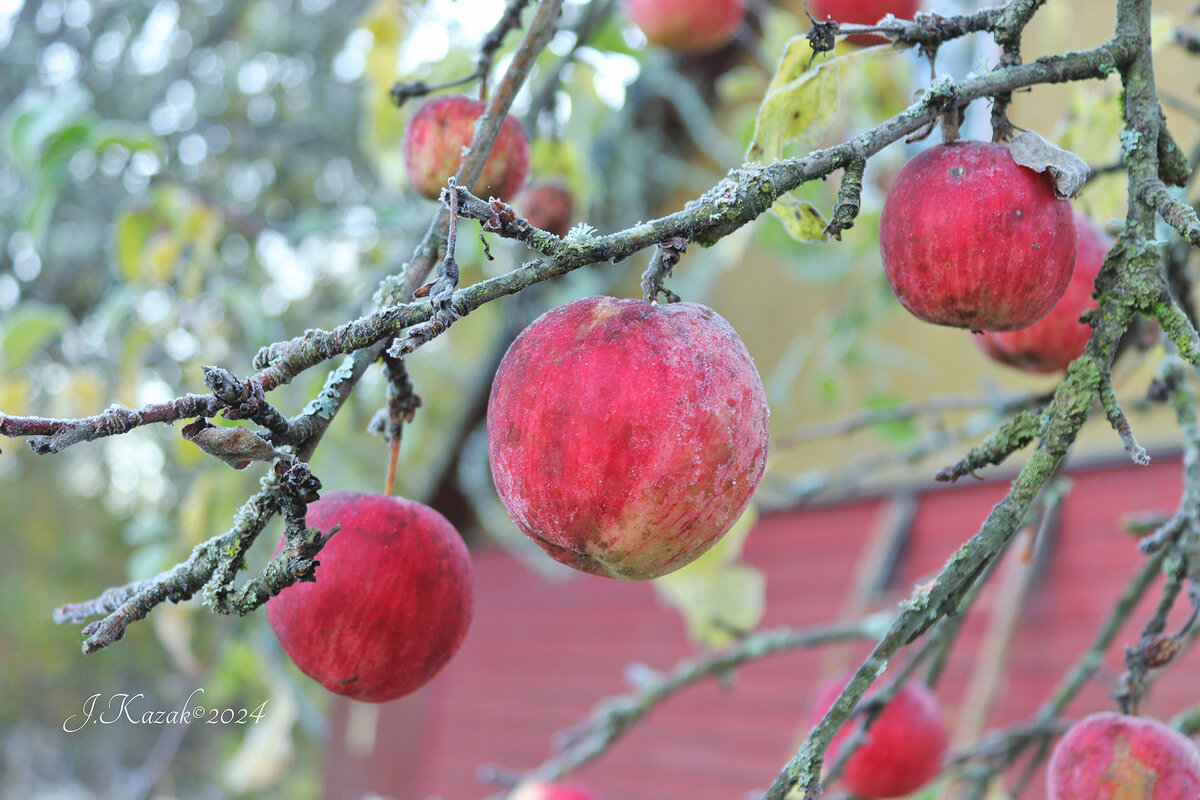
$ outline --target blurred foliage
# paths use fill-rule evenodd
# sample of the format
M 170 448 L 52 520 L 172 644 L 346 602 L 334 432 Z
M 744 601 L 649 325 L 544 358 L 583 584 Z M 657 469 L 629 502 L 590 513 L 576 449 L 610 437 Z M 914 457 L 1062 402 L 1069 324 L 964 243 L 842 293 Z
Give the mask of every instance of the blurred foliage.
M 705 647 L 715 649 L 731 645 L 758 626 L 765 611 L 765 576 L 757 568 L 737 561 L 747 536 L 759 516 L 752 505 L 734 525 L 730 531 L 708 551 L 687 566 L 653 581 L 656 590 L 662 599 L 679 609 L 685 620 L 690 638 Z

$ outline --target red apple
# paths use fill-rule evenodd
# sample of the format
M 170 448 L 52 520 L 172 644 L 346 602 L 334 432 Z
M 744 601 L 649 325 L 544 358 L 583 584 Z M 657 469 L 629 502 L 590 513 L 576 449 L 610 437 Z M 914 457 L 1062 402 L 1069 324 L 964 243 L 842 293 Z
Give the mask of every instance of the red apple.
M 916 791 L 939 772 L 948 741 L 948 733 L 937 696 L 921 682 L 908 681 L 877 716 L 866 732 L 866 738 L 846 763 L 842 777 L 843 784 L 852 794 L 865 800 L 902 797 Z M 847 673 L 834 678 L 818 689 L 813 704 L 812 723 L 818 723 L 843 690 L 853 673 Z M 826 762 L 831 764 L 839 758 L 839 748 L 856 727 L 852 719 L 837 732 L 826 755 Z M 860 704 L 871 698 L 873 692 L 869 691 Z
M 1093 328 L 1080 320 L 1080 315 L 1098 305 L 1092 297 L 1094 280 L 1102 265 L 1106 253 L 1112 242 L 1111 238 L 1086 217 L 1077 213 L 1075 217 L 1078 247 L 1074 271 L 1065 293 L 1046 317 L 1028 328 L 1010 332 L 989 332 L 975 335 L 975 340 L 987 355 L 1000 362 L 1032 373 L 1048 373 L 1066 369 L 1070 362 L 1083 353 Z
M 731 41 L 745 14 L 745 0 L 627 0 L 628 15 L 642 31 L 650 42 L 673 51 L 700 53 L 714 50 Z
M 1200 797 L 1200 752 L 1189 738 L 1156 720 L 1104 712 L 1091 715 L 1072 726 L 1054 749 L 1047 769 L 1047 793 L 1049 800 L 1195 800 Z
M 560 182 L 531 184 L 522 194 L 516 205 L 518 210 L 533 226 L 562 237 L 570 230 L 574 210 L 572 195 Z
M 832 18 L 838 22 L 870 25 L 878 22 L 890 13 L 898 19 L 912 19 L 919 7 L 921 0 L 808 0 L 812 18 L 819 22 Z M 860 46 L 867 46 L 888 43 L 888 38 L 874 34 L 855 34 L 846 37 L 847 42 Z
M 575 783 L 554 783 L 530 782 L 521 785 L 509 796 L 509 800 L 601 800 L 601 796 L 589 787 Z
M 326 531 L 336 525 L 342 526 L 320 552 L 314 582 L 296 583 L 266 603 L 266 616 L 280 644 L 300 670 L 329 690 L 364 702 L 381 702 L 407 695 L 430 681 L 458 650 L 467 632 L 473 612 L 473 582 L 469 554 L 460 536 L 445 518 L 427 506 L 401 498 L 347 491 L 329 491 L 307 508 L 306 525 Z
M 464 149 L 469 146 L 474 135 L 476 121 L 486 109 L 486 103 L 459 95 L 451 95 L 430 100 L 423 104 L 407 123 L 402 143 L 406 171 L 414 188 L 427 198 L 437 199 L 448 178 L 457 173 L 463 159 Z M 530 155 L 527 136 L 519 122 L 511 116 L 506 116 L 480 178 L 469 191 L 487 200 L 490 195 L 508 201 L 519 193 L 528 177 Z
M 1051 175 L 1016 165 L 1005 145 L 968 141 L 934 146 L 911 159 L 897 175 L 885 199 L 880 226 L 880 246 L 884 269 L 893 293 L 910 312 L 925 321 L 979 331 L 1011 331 L 1029 326 L 1046 316 L 1067 290 L 1076 259 L 1076 230 L 1069 201 L 1056 196 Z
M 556 308 L 536 320 L 513 342 L 497 371 L 489 400 L 487 424 L 491 466 L 499 496 L 516 525 L 556 560 L 589 573 L 630 580 L 653 579 L 690 563 L 723 536 L 744 511 L 764 470 L 768 432 L 768 410 L 763 386 L 744 344 L 724 319 L 707 307 L 691 303 L 660 304 L 593 296 Z

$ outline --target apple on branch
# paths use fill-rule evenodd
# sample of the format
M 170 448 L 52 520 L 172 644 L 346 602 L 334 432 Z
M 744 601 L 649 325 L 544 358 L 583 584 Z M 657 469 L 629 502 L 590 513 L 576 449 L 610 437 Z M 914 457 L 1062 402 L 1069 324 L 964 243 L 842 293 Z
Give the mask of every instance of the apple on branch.
M 1112 243 L 1111 238 L 1087 217 L 1077 213 L 1075 217 L 1078 242 L 1077 256 L 1073 273 L 1065 293 L 1047 316 L 1030 327 L 1010 332 L 985 332 L 975 336 L 976 342 L 987 355 L 997 361 L 1031 373 L 1049 373 L 1066 369 L 1070 362 L 1082 354 L 1092 331 L 1092 327 L 1079 319 L 1084 312 L 1098 306 L 1092 295 L 1094 282 L 1102 266 L 1106 252 Z
M 329 491 L 307 508 L 306 525 L 326 531 L 341 526 L 320 551 L 314 582 L 296 582 L 266 603 L 266 617 L 280 644 L 300 670 L 330 691 L 364 702 L 384 702 L 412 693 L 432 679 L 460 648 L 473 614 L 473 581 L 469 554 L 459 534 L 443 516 L 429 507 L 403 498 L 347 491 Z M 286 545 L 282 539 L 276 553 Z
M 705 552 L 732 527 L 748 505 L 764 469 L 768 434 L 768 410 L 763 385 L 744 344 L 727 322 L 711 309 L 694 303 L 661 304 L 593 296 L 570 303 L 542 315 L 512 343 L 495 376 L 488 407 L 487 430 L 491 468 L 500 499 L 517 526 L 555 559 L 589 573 L 630 580 L 652 579 L 684 566 Z
M 509 800 L 601 800 L 601 796 L 590 787 L 577 783 L 549 782 L 538 782 L 534 781 L 521 784 L 509 795 Z
M 920 5 L 919 0 L 810 0 L 809 7 L 813 19 L 818 22 L 824 22 L 831 18 L 837 22 L 870 25 L 877 23 L 889 14 L 900 19 L 912 19 Z M 867 46 L 889 43 L 890 40 L 883 36 L 874 34 L 855 34 L 845 37 L 848 43 L 860 46 Z
M 1049 800 L 1194 800 L 1200 797 L 1200 752 L 1189 738 L 1159 721 L 1108 712 L 1088 716 L 1071 727 L 1054 749 L 1047 771 L 1047 793 Z
M 1046 316 L 1065 293 L 1075 266 L 1077 233 L 1070 202 L 1057 196 L 1052 176 L 1016 164 L 1005 145 L 972 141 L 936 145 L 912 158 L 898 173 L 885 199 L 880 224 L 880 247 L 884 271 L 893 293 L 905 308 L 924 321 L 978 331 L 1012 331 L 1027 327 Z
M 734 36 L 745 15 L 745 0 L 627 0 L 627 8 L 630 19 L 641 29 L 650 42 L 673 51 L 700 53 L 713 51 L 728 43 Z
M 436 200 L 449 178 L 457 173 L 466 148 L 470 146 L 474 135 L 476 122 L 486 109 L 486 103 L 460 95 L 450 95 L 426 101 L 407 123 L 402 142 L 402 151 L 407 174 L 414 189 L 423 196 Z M 528 178 L 530 157 L 528 138 L 520 123 L 513 116 L 506 116 L 480 178 L 469 190 L 483 199 L 494 196 L 507 201 L 516 196 L 524 186 Z
M 949 736 L 937 696 L 925 684 L 909 680 L 877 715 L 865 734 L 865 738 L 846 763 L 841 779 L 846 788 L 863 800 L 903 797 L 919 789 L 939 772 Z M 812 707 L 811 721 L 815 725 L 822 719 L 853 676 L 853 672 L 847 672 L 828 681 L 817 690 Z M 839 749 L 858 727 L 853 718 L 834 735 L 827 753 L 827 763 L 832 763 L 840 757 Z M 859 705 L 871 702 L 873 692 L 869 691 Z
M 561 237 L 566 235 L 571 227 L 574 211 L 574 202 L 570 192 L 561 182 L 549 181 L 532 184 L 525 189 L 516 204 L 518 212 L 524 216 L 531 225 Z

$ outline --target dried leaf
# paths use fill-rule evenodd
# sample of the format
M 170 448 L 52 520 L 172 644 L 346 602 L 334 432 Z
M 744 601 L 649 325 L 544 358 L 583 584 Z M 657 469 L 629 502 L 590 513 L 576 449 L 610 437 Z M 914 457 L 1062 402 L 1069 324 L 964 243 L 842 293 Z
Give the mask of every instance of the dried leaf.
M 216 427 L 203 418 L 199 418 L 181 429 L 181 435 L 198 446 L 203 451 L 219 459 L 235 470 L 244 470 L 253 461 L 271 461 L 283 455 L 277 452 L 269 442 L 248 429 L 240 426 L 230 427 Z
M 1034 131 L 1022 131 L 1009 144 L 1010 153 L 1017 164 L 1032 169 L 1037 172 L 1043 172 L 1049 169 L 1054 177 L 1057 193 L 1063 197 L 1073 197 L 1082 187 L 1089 171 L 1086 162 L 1071 152 L 1058 147 Z

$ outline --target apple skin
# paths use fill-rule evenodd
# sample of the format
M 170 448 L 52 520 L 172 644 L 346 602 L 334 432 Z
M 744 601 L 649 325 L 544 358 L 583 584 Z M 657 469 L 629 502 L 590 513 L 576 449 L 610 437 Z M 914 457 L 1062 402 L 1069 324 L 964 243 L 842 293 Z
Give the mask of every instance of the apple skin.
M 574 205 L 571 193 L 558 182 L 532 184 L 523 192 L 517 204 L 517 209 L 533 226 L 549 232 L 561 237 L 566 235 L 570 229 L 574 211 Z
M 589 787 L 576 783 L 552 783 L 533 782 L 520 785 L 509 795 L 509 800 L 601 800 L 601 796 Z
M 885 274 L 895 297 L 915 316 L 931 323 L 985 331 L 1010 331 L 1028 327 L 1047 315 L 1066 291 L 1076 260 L 1076 230 L 1070 203 L 1056 196 L 1051 176 L 1016 165 L 1005 145 L 971 141 L 933 146 L 911 159 L 898 173 L 886 197 L 880 222 L 880 247 Z
M 411 693 L 430 681 L 460 648 L 473 615 L 473 578 L 468 550 L 456 530 L 441 514 L 422 504 L 402 498 L 348 491 L 330 491 L 308 506 L 306 525 L 327 531 L 335 525 L 342 526 L 320 552 L 315 582 L 296 583 L 266 603 L 266 616 L 277 639 L 299 669 L 328 690 L 364 702 L 385 702 Z
M 1133 717 L 1112 712 L 1103 712 L 1088 716 L 1071 727 L 1054 749 L 1047 769 L 1047 792 L 1049 800 L 1195 800 L 1200 797 L 1200 754 L 1194 742 L 1179 732 L 1154 719 Z
M 767 451 L 768 410 L 764 389 L 749 353 L 735 331 L 714 310 L 694 303 L 653 304 L 640 300 L 590 297 L 553 309 L 532 323 L 511 345 L 496 374 L 489 401 L 487 427 L 491 468 L 500 499 L 517 526 L 556 560 L 588 573 L 629 580 L 656 578 L 690 563 L 722 537 L 745 510 L 762 474 Z
M 627 0 L 628 17 L 643 31 L 649 41 L 666 49 L 679 52 L 701 53 L 713 51 L 729 42 L 733 37 L 745 14 L 745 0 Z
M 871 25 L 878 22 L 890 13 L 897 18 L 911 20 L 920 6 L 920 0 L 809 0 L 812 18 L 820 23 L 831 18 L 840 23 L 849 23 Z M 855 34 L 846 37 L 846 41 L 857 46 L 867 46 L 890 43 L 889 38 L 874 34 Z
M 1000 362 L 1031 373 L 1051 373 L 1066 369 L 1070 362 L 1083 353 L 1092 331 L 1091 326 L 1079 320 L 1084 311 L 1098 307 L 1092 296 L 1094 282 L 1113 240 L 1086 216 L 1075 213 L 1078 247 L 1074 271 L 1065 293 L 1048 315 L 1030 327 L 1010 332 L 989 332 L 975 335 L 976 342 L 987 355 Z
M 919 789 L 939 772 L 949 736 L 938 699 L 930 689 L 920 682 L 908 681 L 878 715 L 866 734 L 866 739 L 846 764 L 841 781 L 850 792 L 864 800 L 903 797 Z M 820 721 L 853 676 L 853 672 L 847 672 L 828 681 L 819 688 L 813 701 L 811 721 L 815 725 Z M 831 764 L 837 759 L 840 746 L 851 734 L 855 727 L 850 721 L 834 736 L 825 760 Z M 873 693 L 869 690 L 864 700 L 869 700 Z
M 430 100 L 423 104 L 407 123 L 402 142 L 402 150 L 407 174 L 414 189 L 427 198 L 436 200 L 449 177 L 456 174 L 463 158 L 464 149 L 470 145 L 474 135 L 476 121 L 486 109 L 486 103 L 460 95 L 449 95 Z M 501 124 L 499 133 L 479 180 L 469 190 L 484 199 L 494 196 L 506 201 L 516 196 L 528 180 L 530 156 L 528 137 L 519 122 L 509 114 Z

